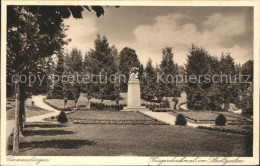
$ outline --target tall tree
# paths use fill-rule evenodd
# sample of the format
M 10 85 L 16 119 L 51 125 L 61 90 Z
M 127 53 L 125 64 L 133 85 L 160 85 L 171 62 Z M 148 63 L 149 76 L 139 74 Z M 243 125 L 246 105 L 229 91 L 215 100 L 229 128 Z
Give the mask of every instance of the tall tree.
M 226 75 L 228 77 L 222 77 L 223 79 L 221 80 L 220 87 L 222 95 L 224 102 L 224 109 L 226 112 L 229 108 L 229 106 L 230 102 L 234 102 L 234 100 L 238 94 L 238 84 L 236 81 L 237 79 L 236 74 L 236 69 L 235 65 L 234 60 L 230 55 L 229 53 L 227 54 L 222 54 L 222 56 L 220 60 L 220 70 L 222 74 L 222 75 Z M 226 79 L 227 78 L 229 79 Z
M 102 99 L 109 99 L 113 100 L 119 97 L 119 93 L 113 93 L 116 92 L 116 88 L 114 82 L 113 77 L 117 72 L 117 67 L 114 55 L 112 54 L 111 53 L 111 47 L 110 47 L 107 39 L 104 35 L 102 38 L 99 34 L 94 42 L 95 48 L 90 50 L 85 57 L 84 64 L 84 69 L 85 73 L 92 74 L 90 75 L 94 76 L 92 82 L 97 82 L 95 83 L 91 83 L 91 87 L 92 89 L 91 93 L 96 97 Z M 86 86 L 89 87 L 89 85 Z M 87 90 L 86 87 L 85 90 Z
M 120 74 L 124 75 L 125 77 L 125 82 L 121 81 L 120 84 L 120 91 L 122 92 L 126 92 L 127 90 L 127 82 L 129 78 L 129 73 L 132 67 L 136 67 L 140 68 L 140 62 L 135 51 L 136 50 L 131 49 L 131 48 L 126 47 L 122 49 L 119 54 L 119 70 Z
M 57 55 L 58 59 L 54 75 L 54 84 L 52 92 L 52 98 L 57 99 L 64 99 L 64 86 L 63 82 L 64 66 L 64 56 L 62 51 L 59 51 Z
M 143 77 L 141 79 L 141 84 L 143 84 L 143 88 L 141 92 L 141 97 L 146 100 L 149 101 L 153 100 L 155 96 L 155 91 L 156 79 L 156 75 L 155 70 L 152 64 L 152 60 L 149 58 L 148 60 L 145 68 Z
M 20 111 L 20 107 L 24 107 L 25 95 L 24 94 L 27 90 L 27 86 L 24 85 L 26 90 L 21 92 L 20 88 L 19 75 L 28 75 L 29 71 L 32 71 L 32 67 L 37 63 L 39 59 L 53 55 L 55 51 L 60 50 L 62 46 L 68 42 L 65 38 L 66 36 L 64 33 L 65 28 L 63 24 L 63 19 L 72 16 L 76 18 L 82 18 L 82 12 L 84 8 L 90 11 L 91 9 L 95 11 L 98 17 L 105 12 L 101 6 L 92 6 L 91 8 L 87 6 L 14 6 L 9 5 L 7 8 L 7 76 L 17 75 L 15 83 L 9 82 L 8 81 L 9 87 L 15 87 L 16 105 L 14 134 L 13 153 L 19 153 L 19 117 L 21 116 Z M 37 67 L 33 69 L 37 72 Z M 9 77 L 7 80 L 11 80 Z
M 193 80 L 189 80 L 186 90 L 187 98 L 187 105 L 189 109 L 199 110 L 206 109 L 208 105 L 209 99 L 208 93 L 210 89 L 210 83 L 205 82 L 204 76 L 208 74 L 210 74 L 211 68 L 211 60 L 210 56 L 208 52 L 202 48 L 199 48 L 193 45 L 192 44 L 192 48 L 190 49 L 187 61 L 186 67 L 187 77 L 189 78 L 193 77 L 197 79 Z M 199 77 L 202 76 L 204 77 Z
M 251 82 L 253 82 L 253 69 L 254 67 L 253 60 L 249 60 L 243 64 L 242 67 L 242 71 L 241 71 L 244 76 L 244 81 Z
M 75 102 L 75 107 L 77 107 L 77 102 L 80 95 L 80 84 L 82 69 L 83 65 L 82 54 L 81 50 L 77 49 L 78 48 L 73 48 L 69 55 L 69 53 L 68 52 L 65 58 L 65 74 L 67 77 L 64 89 L 67 99 L 76 101 Z
M 179 92 L 179 90 L 175 83 L 176 79 L 175 81 L 176 76 L 178 73 L 178 69 L 177 64 L 175 64 L 173 60 L 173 56 L 172 47 L 167 47 L 162 50 L 163 57 L 160 65 L 160 72 L 161 78 L 158 83 L 159 83 L 160 88 L 158 94 L 164 95 L 159 98 L 161 98 L 171 96 L 176 96 Z

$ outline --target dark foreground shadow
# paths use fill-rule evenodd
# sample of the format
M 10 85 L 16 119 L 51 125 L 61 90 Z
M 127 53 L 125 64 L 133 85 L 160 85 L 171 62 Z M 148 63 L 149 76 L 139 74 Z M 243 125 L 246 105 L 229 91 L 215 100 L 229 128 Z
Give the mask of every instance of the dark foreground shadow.
M 20 147 L 22 151 L 27 150 L 33 149 L 36 148 L 44 148 L 42 149 L 50 148 L 67 149 L 75 149 L 79 148 L 83 146 L 88 146 L 95 145 L 97 142 L 86 140 L 75 140 L 66 139 L 62 140 L 50 140 L 40 141 L 22 142 L 20 143 Z
M 246 155 L 250 157 L 253 157 L 253 135 L 247 135 L 245 140 L 246 150 Z
M 47 128 L 58 128 L 67 127 L 67 125 L 57 124 L 46 124 L 42 123 L 44 124 L 26 124 L 26 128 L 28 127 L 32 127 Z
M 71 131 L 61 130 L 25 130 L 24 132 L 24 136 L 34 136 L 38 135 L 43 136 L 50 136 L 63 135 L 67 135 L 75 133 Z

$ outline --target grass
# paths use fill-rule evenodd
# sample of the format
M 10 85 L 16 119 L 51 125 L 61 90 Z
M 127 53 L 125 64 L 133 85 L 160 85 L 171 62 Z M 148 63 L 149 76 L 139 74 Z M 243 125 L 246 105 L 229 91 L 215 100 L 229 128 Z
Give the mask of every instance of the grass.
M 44 114 L 49 113 L 50 111 L 42 109 L 38 107 L 34 106 L 25 106 L 25 115 L 26 117 L 30 117 Z M 7 113 L 7 120 L 11 120 L 14 119 L 15 109 L 14 105 L 13 107 L 12 107 L 8 109 L 7 110 L 6 115 Z
M 21 139 L 20 145 L 21 151 L 18 155 L 25 156 L 108 156 L 247 156 L 251 155 L 252 146 L 245 136 L 216 132 L 188 127 L 170 126 L 128 126 L 108 125 L 103 126 L 97 125 L 67 124 L 66 125 L 52 124 L 29 124 L 25 130 L 25 137 Z M 11 149 L 7 154 L 12 155 Z
M 184 115 L 188 120 L 199 121 L 206 121 L 214 123 L 215 121 L 215 120 L 219 114 L 224 114 L 228 122 L 229 121 L 235 121 L 246 120 L 250 120 L 244 116 L 235 114 L 236 113 L 228 112 L 218 112 L 200 111 L 193 111 L 185 112 L 180 111 L 177 113 L 180 113 Z M 177 115 L 174 113 L 169 113 L 172 114 Z
M 242 120 L 251 120 L 253 119 L 247 116 L 244 116 L 240 114 L 238 114 L 231 112 L 215 112 L 217 113 L 221 114 L 220 113 L 226 116 L 227 117 L 231 117 L 238 118 Z

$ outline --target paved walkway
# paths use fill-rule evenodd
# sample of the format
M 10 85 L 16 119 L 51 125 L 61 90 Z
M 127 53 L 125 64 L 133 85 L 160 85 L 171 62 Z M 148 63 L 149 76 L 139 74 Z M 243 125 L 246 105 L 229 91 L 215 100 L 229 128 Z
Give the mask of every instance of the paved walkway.
M 39 95 L 38 96 L 34 96 L 32 97 L 32 101 L 34 101 L 34 105 L 38 107 L 49 111 L 52 111 L 46 114 L 35 116 L 26 118 L 26 122 L 45 122 L 44 119 L 47 118 L 52 117 L 50 116 L 55 116 L 59 115 L 60 111 L 53 108 L 43 102 L 43 99 L 47 96 Z
M 139 111 L 149 116 L 157 119 L 164 122 L 169 124 L 171 125 L 175 125 L 175 121 L 176 117 L 175 116 L 170 114 L 167 112 L 154 112 L 146 110 L 144 111 Z M 215 125 L 213 124 L 199 124 L 195 123 L 187 122 L 187 126 L 196 127 L 200 126 L 204 126 L 209 127 Z
M 13 133 L 14 125 L 14 120 L 7 120 L 6 123 L 6 141 L 8 141 L 9 136 Z
M 41 115 L 40 115 L 29 117 L 26 118 L 26 122 L 47 122 L 43 120 L 46 118 L 48 118 L 52 116 L 57 116 L 61 112 L 49 106 L 43 102 L 43 99 L 47 96 L 39 95 L 37 96 L 32 96 L 32 101 L 34 101 L 34 105 L 38 107 L 46 110 L 51 111 L 51 112 Z M 6 123 L 7 128 L 6 129 L 6 139 L 8 142 L 8 137 L 13 133 L 14 125 L 14 120 L 7 120 Z

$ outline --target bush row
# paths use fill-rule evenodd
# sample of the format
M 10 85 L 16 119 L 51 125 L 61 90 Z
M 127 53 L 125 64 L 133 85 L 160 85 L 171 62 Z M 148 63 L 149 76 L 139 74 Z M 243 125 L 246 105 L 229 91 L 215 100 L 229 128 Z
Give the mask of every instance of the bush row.
M 249 130 L 245 131 L 247 130 L 242 131 L 241 129 L 241 131 L 232 129 L 228 129 L 215 127 L 198 126 L 198 129 L 204 129 L 214 131 L 223 132 L 236 134 L 245 135 L 252 135 L 253 133 L 253 132 Z
M 155 108 L 151 111 L 156 112 L 169 112 L 174 110 L 170 108 L 169 108 Z
M 124 108 L 122 107 L 128 106 L 126 104 L 122 104 L 116 105 L 117 104 L 111 105 L 107 105 L 103 103 L 94 103 L 92 101 L 90 105 L 91 109 L 96 109 L 101 110 L 106 109 L 107 110 L 108 109 L 117 110 L 121 110 Z

